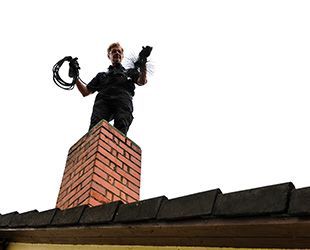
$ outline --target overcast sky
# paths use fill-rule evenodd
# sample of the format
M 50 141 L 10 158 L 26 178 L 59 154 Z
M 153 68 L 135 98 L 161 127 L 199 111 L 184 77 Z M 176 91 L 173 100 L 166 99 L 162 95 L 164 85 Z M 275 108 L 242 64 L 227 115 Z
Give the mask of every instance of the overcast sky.
M 80 76 L 87 83 L 99 72 L 106 70 L 109 64 L 106 54 L 106 47 L 117 40 L 125 48 L 125 58 L 139 53 L 142 45 L 154 46 L 150 57 L 154 72 L 149 77 L 147 85 L 136 88 L 134 120 L 127 135 L 142 148 L 142 166 L 141 199 L 165 195 L 170 198 L 218 188 L 224 193 L 292 181 L 297 188 L 309 186 L 310 148 L 310 1 L 230 1 L 124 1 L 85 1 L 69 0 L 65 1 L 13 0 L 0 2 L 1 38 L 0 43 L 1 95 L 0 101 L 1 113 L 0 133 L 1 171 L 0 192 L 1 202 L 0 213 L 16 211 L 22 212 L 37 209 L 41 211 L 55 207 L 68 150 L 75 142 L 87 132 L 95 95 L 83 98 L 76 88 L 70 92 L 60 89 L 52 82 L 52 67 L 59 59 L 69 55 L 78 57 L 81 68 Z

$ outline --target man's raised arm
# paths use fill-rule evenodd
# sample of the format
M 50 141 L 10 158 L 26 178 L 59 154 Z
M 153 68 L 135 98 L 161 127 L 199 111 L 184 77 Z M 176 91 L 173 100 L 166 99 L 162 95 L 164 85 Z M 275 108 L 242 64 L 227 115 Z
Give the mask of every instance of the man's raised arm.
M 93 93 L 87 88 L 87 87 L 85 83 L 79 78 L 76 81 L 76 85 L 78 89 L 83 96 L 84 97 L 89 95 Z
M 147 83 L 147 72 L 146 67 L 142 67 L 144 68 L 141 68 L 140 74 L 138 79 L 137 82 L 138 85 L 141 86 Z

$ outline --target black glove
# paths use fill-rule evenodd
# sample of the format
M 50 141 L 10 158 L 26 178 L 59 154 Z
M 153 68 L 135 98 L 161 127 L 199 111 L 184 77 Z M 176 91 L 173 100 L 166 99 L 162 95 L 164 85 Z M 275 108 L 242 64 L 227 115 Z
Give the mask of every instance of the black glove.
M 80 67 L 78 61 L 77 62 L 78 58 L 76 57 L 74 58 L 72 60 L 72 57 L 69 63 L 69 77 L 74 78 L 78 77 L 79 75 L 79 71 Z
M 148 46 L 144 47 L 143 45 L 142 49 L 139 54 L 139 57 L 144 58 L 146 58 L 150 56 L 152 49 L 152 47 Z
M 152 47 L 148 46 L 144 47 L 143 45 L 142 49 L 139 54 L 138 60 L 134 63 L 135 67 L 145 67 L 145 65 L 147 61 L 147 57 L 149 57 L 151 53 L 152 49 Z

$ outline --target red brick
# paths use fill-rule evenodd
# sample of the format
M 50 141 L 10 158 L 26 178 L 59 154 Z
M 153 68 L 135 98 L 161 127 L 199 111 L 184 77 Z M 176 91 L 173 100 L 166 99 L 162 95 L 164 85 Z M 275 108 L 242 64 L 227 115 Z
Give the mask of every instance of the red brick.
M 77 195 L 77 186 L 82 183 L 82 182 L 86 180 L 87 183 L 87 181 L 90 182 L 91 178 L 91 176 L 88 176 L 88 180 L 87 178 L 82 180 L 78 183 L 73 183 L 73 184 L 75 187 L 70 186 L 71 190 L 70 188 L 70 192 L 68 192 L 68 194 L 61 199 L 64 201 L 64 202 L 68 200 L 72 199 L 73 196 Z M 88 183 L 84 184 L 82 187 L 82 191 L 84 189 L 87 184 Z M 71 201 L 70 204 L 72 203 Z
M 101 162 L 106 165 L 110 165 L 110 160 L 103 155 L 99 153 L 96 155 L 96 158 Z
M 81 190 L 82 188 L 82 184 L 81 184 L 77 186 L 76 189 L 77 192 Z
M 140 174 L 133 170 L 134 169 L 129 168 L 129 173 L 133 176 L 138 179 L 140 179 Z
M 131 148 L 140 155 L 142 154 L 141 148 L 137 145 L 134 143 L 133 142 Z
M 77 159 L 75 158 L 69 161 L 67 159 L 66 166 L 64 172 L 65 173 L 69 171 L 69 170 L 77 164 Z
M 113 197 L 113 201 L 117 201 L 122 200 L 121 198 L 115 195 Z M 125 203 L 127 203 L 126 200 Z
M 130 157 L 130 161 L 131 161 L 138 166 L 141 166 L 141 161 L 132 156 Z
M 84 174 L 84 170 L 82 169 L 78 174 L 79 178 Z
M 88 184 L 93 178 L 93 171 L 89 171 L 89 175 L 86 179 L 83 175 L 83 179 L 84 179 L 82 183 L 81 181 L 81 186 L 82 188 Z
M 102 124 L 103 124 L 106 122 L 104 121 L 100 123 L 98 123 L 89 131 L 87 135 L 89 135 L 96 134 L 98 131 L 99 130 L 100 132 Z
M 63 176 L 62 182 L 60 188 L 60 193 L 63 191 L 62 188 L 70 179 L 70 176 L 65 176 L 67 177 Z
M 91 188 L 89 188 L 86 192 L 79 197 L 78 197 L 77 201 L 78 200 L 79 205 L 85 204 L 84 202 L 88 200 L 89 200 L 90 196 L 90 194 Z
M 94 136 L 96 137 L 91 138 L 80 146 L 81 147 L 77 149 L 74 154 L 71 154 L 70 157 L 71 159 L 76 158 L 82 158 L 85 154 L 87 151 L 88 153 L 98 144 L 98 140 L 94 140 L 100 136 L 98 135 Z
M 95 199 L 99 202 L 101 203 L 99 204 L 108 203 L 109 201 L 106 197 L 95 190 L 91 190 L 90 196 Z
M 68 200 L 67 202 L 64 203 L 62 208 L 60 207 L 58 208 L 63 209 L 68 208 L 69 204 Z
M 122 192 L 121 193 L 121 198 L 126 201 L 127 199 L 126 194 Z
M 89 143 L 92 144 L 98 141 L 100 137 L 100 134 L 98 129 L 98 133 L 91 138 L 90 137 Z
M 89 192 L 90 186 L 90 182 L 89 184 L 83 187 L 79 192 L 75 192 L 69 193 L 69 195 L 63 199 L 65 201 L 63 202 L 68 202 L 69 205 L 73 204 L 77 199 L 78 201 L 78 198 L 82 196 L 84 193 Z
M 130 156 L 128 152 L 125 152 L 125 157 L 128 159 L 130 159 Z
M 90 148 L 80 154 L 77 159 L 79 160 L 77 161 L 81 161 L 84 162 L 94 154 L 97 152 L 98 143 L 94 143 Z
M 60 190 L 60 191 L 58 195 L 58 200 L 62 200 L 64 196 L 65 197 L 67 194 L 67 190 Z
M 89 171 L 94 168 L 95 164 L 96 159 L 95 161 L 94 159 L 91 163 L 86 165 L 83 170 L 84 172 L 84 174 L 88 172 Z
M 125 178 L 131 182 L 138 186 L 140 185 L 140 180 L 138 180 L 132 176 L 128 173 L 124 171 L 120 168 L 117 168 L 116 171 Z
M 93 164 L 93 160 L 97 157 L 94 155 L 93 156 L 83 163 L 81 162 L 78 164 L 73 168 L 70 171 L 66 172 L 65 171 L 64 177 L 66 177 L 73 174 L 74 177 L 74 171 L 78 172 L 83 169 L 90 164 L 90 165 Z M 70 176 L 69 178 L 71 178 Z
M 112 150 L 111 146 L 108 145 L 105 141 L 101 140 L 99 140 L 99 146 L 103 148 L 108 152 L 111 152 Z
M 75 144 L 71 146 L 68 152 L 68 155 L 72 154 L 72 152 L 76 150 L 85 140 L 85 136 L 84 136 L 78 140 Z
M 102 170 L 102 171 L 111 176 L 120 181 L 121 180 L 121 176 L 112 169 L 106 165 L 100 162 L 101 161 L 96 161 L 95 163 L 95 167 L 96 166 Z
M 133 198 L 129 196 L 127 198 L 127 203 L 132 203 L 138 201 Z M 139 196 L 138 199 L 139 201 Z
M 127 179 L 123 177 L 122 180 L 121 180 L 124 185 L 127 186 L 127 182 L 128 183 Z
M 81 201 L 79 205 L 89 205 L 89 199 L 91 198 L 87 197 L 85 200 Z
M 99 168 L 98 167 L 94 167 L 94 173 L 95 173 L 102 178 L 107 180 L 108 178 L 108 177 L 107 173 L 103 171 Z
M 98 135 L 98 131 L 94 132 L 96 133 L 90 134 L 89 133 L 84 135 L 76 144 L 75 151 L 77 151 L 85 148 L 86 146 L 87 148 L 87 143 L 89 143 L 92 139 Z
M 96 175 L 94 175 L 94 181 L 96 182 L 111 192 L 119 196 L 120 192 L 120 190 L 119 190 L 114 186 L 110 184 L 110 183 L 105 180 L 101 178 Z
M 114 128 L 113 129 L 112 131 L 111 129 L 112 134 L 120 140 L 124 142 L 126 141 L 126 137 L 120 132 L 118 130 Z
M 95 199 L 91 197 L 90 197 L 87 205 L 88 205 L 92 207 L 98 206 L 104 204 L 109 203 L 107 202 L 100 202 Z
M 106 197 L 109 201 L 113 201 L 113 194 L 107 190 L 106 193 Z
M 110 176 L 108 177 L 108 181 L 112 186 L 114 183 L 114 178 Z
M 109 165 L 112 170 L 116 171 L 116 167 L 117 168 L 115 164 L 112 162 L 111 161 L 110 165 Z
M 76 200 L 73 204 L 74 207 L 78 206 L 78 200 Z
M 105 195 L 107 190 L 106 189 L 106 188 L 96 182 L 92 182 L 91 184 L 91 188 L 95 190 L 103 195 Z
M 120 142 L 119 146 L 129 153 L 129 154 L 133 156 L 139 160 L 141 160 L 141 154 L 140 154 L 136 152 L 131 148 L 129 147 L 125 144 L 121 142 Z
M 72 188 L 70 189 L 73 189 L 78 185 L 80 184 L 93 173 L 92 172 L 91 170 L 85 173 L 84 174 L 84 175 L 79 178 L 79 176 L 77 175 L 64 185 L 61 189 L 64 190 L 70 187 Z
M 109 130 L 110 129 L 105 126 L 103 126 L 100 131 L 102 135 L 103 133 L 107 138 L 112 139 L 113 139 L 114 136 L 113 135 Z
M 101 133 L 100 139 L 103 141 L 118 152 L 118 153 L 123 154 L 124 152 L 124 150 L 120 147 L 118 146 L 116 141 L 115 140 L 119 141 L 118 140 L 116 137 L 113 140 L 115 141 L 109 140 L 107 140 Z
M 139 187 L 135 185 L 130 182 L 128 182 L 128 187 L 136 193 L 139 194 L 140 192 L 140 188 Z
M 116 144 L 119 144 L 120 140 L 116 137 L 114 137 L 113 140 Z
M 132 141 L 131 140 L 127 138 L 126 140 L 126 144 L 130 147 L 132 146 Z
M 113 149 L 112 150 L 112 155 L 116 157 L 117 157 L 117 151 Z
M 127 173 L 129 173 L 129 167 L 126 165 L 124 163 L 122 169 Z
M 115 185 L 118 189 L 122 191 L 128 195 L 129 195 L 133 198 L 137 198 L 139 195 L 140 194 L 136 193 L 127 187 L 122 184 L 122 183 L 115 181 Z
M 118 156 L 118 157 L 120 160 L 131 168 L 135 170 L 135 171 L 139 173 L 141 172 L 141 168 L 140 167 L 136 165 L 132 162 L 123 156 L 121 155 Z
M 98 152 L 100 153 L 105 157 L 107 158 L 111 161 L 117 165 L 121 167 L 122 166 L 122 162 L 110 153 L 105 150 L 101 147 L 99 145 Z

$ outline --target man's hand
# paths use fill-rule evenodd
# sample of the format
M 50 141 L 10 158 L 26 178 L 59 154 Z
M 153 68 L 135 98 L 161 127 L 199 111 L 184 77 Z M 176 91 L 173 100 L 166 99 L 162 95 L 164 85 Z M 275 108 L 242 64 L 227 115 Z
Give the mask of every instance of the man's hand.
M 78 61 L 77 62 L 78 58 L 76 57 L 72 59 L 71 59 L 69 63 L 69 77 L 74 78 L 79 76 L 79 71 L 80 67 Z
M 139 54 L 139 57 L 144 58 L 146 58 L 150 56 L 152 49 L 152 47 L 148 46 L 144 47 L 143 45 L 142 49 Z
M 148 46 L 143 46 L 142 49 L 139 54 L 138 60 L 134 63 L 135 67 L 141 67 L 139 68 L 145 67 L 145 65 L 147 62 L 147 57 L 150 56 L 152 49 L 152 47 Z

